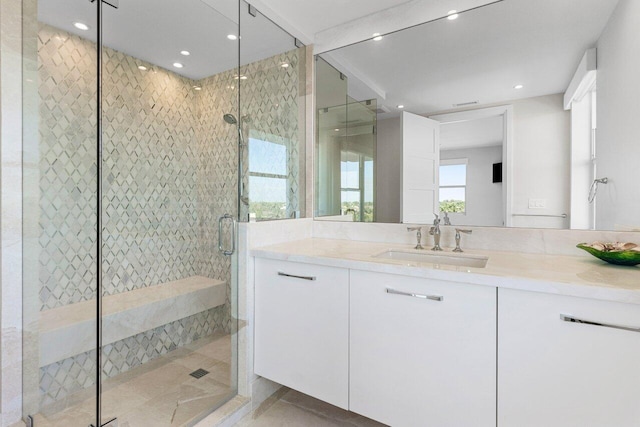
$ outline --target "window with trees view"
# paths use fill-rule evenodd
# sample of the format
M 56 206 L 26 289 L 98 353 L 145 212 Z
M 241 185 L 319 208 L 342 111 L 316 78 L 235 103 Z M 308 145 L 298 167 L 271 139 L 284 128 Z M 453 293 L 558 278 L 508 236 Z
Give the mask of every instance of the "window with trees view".
M 256 214 L 257 220 L 268 219 L 278 219 L 287 217 L 286 207 L 287 203 L 287 184 L 288 174 L 287 161 L 288 153 L 286 144 L 254 138 L 249 138 L 249 187 L 251 191 L 251 212 Z
M 441 212 L 458 213 L 466 213 L 466 191 L 467 159 L 447 159 L 440 162 L 439 176 L 440 180 L 439 189 L 439 203 Z
M 370 222 L 374 221 L 373 178 L 373 158 L 355 152 L 343 151 L 341 154 L 341 209 L 343 215 L 352 214 L 355 221 L 359 221 Z

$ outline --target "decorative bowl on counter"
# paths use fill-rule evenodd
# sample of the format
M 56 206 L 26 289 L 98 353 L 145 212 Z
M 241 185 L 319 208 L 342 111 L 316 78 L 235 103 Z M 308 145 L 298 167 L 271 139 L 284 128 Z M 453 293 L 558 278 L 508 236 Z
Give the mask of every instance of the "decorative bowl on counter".
M 578 244 L 577 247 L 586 251 L 598 258 L 609 263 L 617 265 L 634 266 L 640 264 L 640 246 L 634 243 L 619 243 L 621 242 L 609 243 L 595 242 L 591 244 L 583 243 Z

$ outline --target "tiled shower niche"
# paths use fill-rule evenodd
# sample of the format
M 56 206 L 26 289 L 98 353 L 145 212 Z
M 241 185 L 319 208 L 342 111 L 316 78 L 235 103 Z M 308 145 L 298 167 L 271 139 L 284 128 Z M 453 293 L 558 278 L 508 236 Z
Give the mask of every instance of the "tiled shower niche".
M 202 337 L 218 332 L 228 333 L 232 330 L 230 259 L 218 253 L 217 219 L 225 213 L 237 213 L 238 144 L 236 128 L 221 120 L 225 113 L 237 114 L 238 82 L 236 69 L 195 81 L 104 47 L 103 55 L 102 272 L 102 296 L 108 296 L 200 275 L 226 282 L 226 302 L 222 305 L 105 346 L 101 373 L 108 379 Z M 37 274 L 25 274 L 25 286 L 37 287 L 39 312 L 92 300 L 96 298 L 96 110 L 96 47 L 92 42 L 43 24 L 38 33 L 38 93 L 39 97 L 38 188 L 29 190 L 39 194 L 36 207 L 38 236 L 37 250 L 25 257 L 25 268 L 37 267 Z M 244 127 L 246 134 L 287 146 L 287 203 L 285 217 L 301 210 L 300 201 L 305 199 L 299 177 L 304 147 L 304 92 L 304 47 L 242 67 L 241 72 L 256 77 L 242 81 L 242 114 L 252 118 Z M 39 386 L 25 382 L 26 411 L 35 412 L 93 384 L 95 373 L 95 356 L 89 351 L 39 368 Z M 249 195 L 249 155 L 245 149 L 245 192 Z M 25 356 L 27 366 L 39 366 L 36 352 Z M 251 207 L 243 204 L 239 212 L 246 219 Z M 145 64 L 146 72 L 137 68 Z

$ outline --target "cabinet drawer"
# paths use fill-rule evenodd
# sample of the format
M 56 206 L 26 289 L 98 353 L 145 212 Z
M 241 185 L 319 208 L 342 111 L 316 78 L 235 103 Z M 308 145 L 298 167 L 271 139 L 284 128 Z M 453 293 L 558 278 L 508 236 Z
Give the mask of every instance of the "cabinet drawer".
M 393 426 L 496 426 L 496 288 L 351 270 L 351 301 L 350 407 L 353 411 Z
M 264 377 L 345 409 L 348 408 L 348 270 L 300 263 L 255 258 L 255 373 Z
M 640 407 L 637 400 L 640 395 L 640 333 L 629 329 L 640 328 L 640 306 L 555 295 L 504 289 L 499 289 L 498 414 L 500 426 L 603 426 L 640 426 Z

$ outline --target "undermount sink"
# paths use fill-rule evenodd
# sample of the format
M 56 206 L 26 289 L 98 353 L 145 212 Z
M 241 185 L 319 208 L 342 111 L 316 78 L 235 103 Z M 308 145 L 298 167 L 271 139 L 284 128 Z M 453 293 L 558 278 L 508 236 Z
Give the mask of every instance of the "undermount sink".
M 485 268 L 489 257 L 475 255 L 447 254 L 440 252 L 426 252 L 395 250 L 388 250 L 379 254 L 373 256 L 374 258 L 405 261 L 423 263 L 441 264 L 457 266 L 461 266 L 475 268 Z

